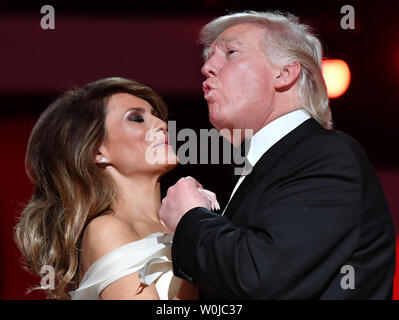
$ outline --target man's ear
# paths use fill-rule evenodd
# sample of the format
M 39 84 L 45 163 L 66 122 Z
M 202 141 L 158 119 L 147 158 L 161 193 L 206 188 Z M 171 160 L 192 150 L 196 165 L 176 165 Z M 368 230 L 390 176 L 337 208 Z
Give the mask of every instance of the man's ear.
M 290 89 L 296 82 L 299 77 L 301 70 L 301 65 L 297 62 L 293 62 L 293 63 L 286 65 L 281 69 L 279 74 L 276 76 L 275 80 L 274 85 L 277 91 L 284 91 Z

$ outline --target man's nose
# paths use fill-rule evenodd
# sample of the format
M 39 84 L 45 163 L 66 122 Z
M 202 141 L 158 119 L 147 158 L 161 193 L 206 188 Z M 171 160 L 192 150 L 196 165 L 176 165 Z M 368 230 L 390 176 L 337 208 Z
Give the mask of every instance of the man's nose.
M 208 59 L 204 64 L 201 69 L 202 74 L 204 75 L 208 78 L 212 76 L 216 76 L 217 74 L 217 69 L 213 61 L 210 60 L 212 59 Z

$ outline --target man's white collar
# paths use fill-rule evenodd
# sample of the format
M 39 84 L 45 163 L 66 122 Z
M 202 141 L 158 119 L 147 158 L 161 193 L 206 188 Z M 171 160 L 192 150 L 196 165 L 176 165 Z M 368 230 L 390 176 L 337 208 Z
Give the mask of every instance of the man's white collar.
M 286 135 L 297 127 L 305 121 L 311 117 L 304 109 L 299 109 L 284 115 L 278 118 L 271 122 L 261 129 L 252 137 L 247 157 L 247 159 L 253 167 L 266 151 L 267 151 L 276 143 Z
M 301 109 L 282 116 L 269 123 L 255 134 L 250 141 L 251 143 L 247 155 L 247 159 L 252 166 L 254 166 L 264 153 L 269 150 L 272 146 L 297 127 L 311 117 L 305 110 Z M 237 182 L 233 190 L 228 203 L 222 213 L 223 216 L 226 210 L 226 209 L 229 204 L 231 199 L 241 183 L 246 178 L 244 173 Z

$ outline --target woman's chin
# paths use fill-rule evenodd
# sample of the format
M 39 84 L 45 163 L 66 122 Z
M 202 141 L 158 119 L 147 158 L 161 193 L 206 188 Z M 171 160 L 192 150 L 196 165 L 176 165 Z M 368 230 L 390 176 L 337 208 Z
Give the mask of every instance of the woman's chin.
M 179 162 L 178 158 L 174 153 L 172 154 L 168 154 L 167 157 L 160 159 L 158 159 L 157 164 L 157 166 L 161 169 L 163 173 L 166 173 L 172 170 L 178 166 Z
M 178 166 L 178 162 L 174 163 L 172 163 L 158 164 L 158 166 L 157 170 L 161 177 L 165 175 L 174 169 Z

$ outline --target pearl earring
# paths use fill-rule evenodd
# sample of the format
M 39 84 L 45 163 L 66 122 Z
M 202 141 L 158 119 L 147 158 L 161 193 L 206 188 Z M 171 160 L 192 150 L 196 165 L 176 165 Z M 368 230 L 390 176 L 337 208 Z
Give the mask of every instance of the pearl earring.
M 100 162 L 102 163 L 106 163 L 108 161 L 106 157 L 101 157 Z

